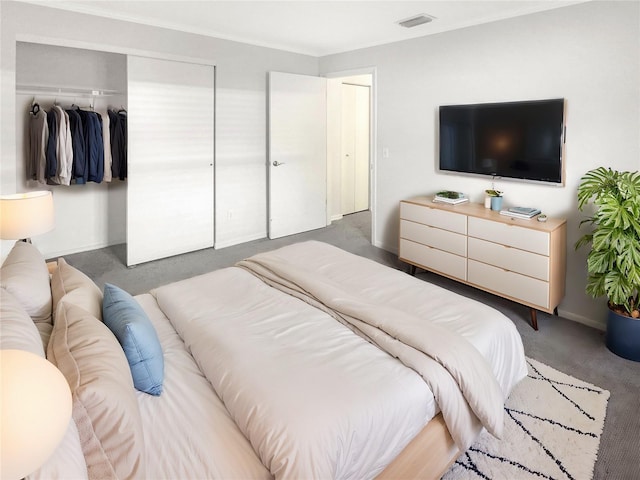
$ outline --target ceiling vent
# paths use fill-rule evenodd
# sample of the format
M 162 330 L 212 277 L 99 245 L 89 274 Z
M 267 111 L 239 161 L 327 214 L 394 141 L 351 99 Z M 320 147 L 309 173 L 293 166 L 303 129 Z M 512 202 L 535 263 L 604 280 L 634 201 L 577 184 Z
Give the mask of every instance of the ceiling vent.
M 396 22 L 401 26 L 406 28 L 410 28 L 427 23 L 431 22 L 435 17 L 430 16 L 425 14 L 419 14 L 403 20 Z

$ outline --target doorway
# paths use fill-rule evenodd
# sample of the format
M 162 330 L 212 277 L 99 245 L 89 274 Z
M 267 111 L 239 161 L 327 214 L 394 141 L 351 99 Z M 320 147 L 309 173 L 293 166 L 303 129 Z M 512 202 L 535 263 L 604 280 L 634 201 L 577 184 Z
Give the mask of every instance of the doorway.
M 338 72 L 328 74 L 327 97 L 328 125 L 327 131 L 328 185 L 328 222 L 342 220 L 366 225 L 368 240 L 375 245 L 375 186 L 374 182 L 375 152 L 375 102 L 374 69 L 364 69 L 360 71 Z
M 341 171 L 341 214 L 346 215 L 369 210 L 369 168 L 370 160 L 369 156 L 370 126 L 370 86 L 350 83 L 342 81 L 342 98 Z

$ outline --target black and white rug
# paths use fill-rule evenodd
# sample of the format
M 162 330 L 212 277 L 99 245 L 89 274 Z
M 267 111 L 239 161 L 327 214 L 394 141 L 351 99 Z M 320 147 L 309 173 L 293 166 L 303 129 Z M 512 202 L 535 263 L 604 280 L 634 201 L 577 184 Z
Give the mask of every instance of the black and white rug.
M 529 375 L 517 385 L 505 404 L 505 424 L 503 440 L 498 440 L 485 431 L 471 448 L 461 456 L 444 476 L 443 480 L 477 479 L 498 480 L 552 479 L 557 480 L 587 480 L 592 478 L 609 397 L 609 392 L 565 374 L 532 359 L 527 359 Z

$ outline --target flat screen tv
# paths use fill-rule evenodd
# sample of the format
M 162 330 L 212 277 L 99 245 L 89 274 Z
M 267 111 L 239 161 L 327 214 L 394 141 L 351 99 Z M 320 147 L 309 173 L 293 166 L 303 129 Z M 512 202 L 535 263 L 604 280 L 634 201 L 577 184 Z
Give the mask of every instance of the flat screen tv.
M 448 105 L 439 107 L 439 170 L 445 172 L 455 172 L 467 174 L 485 175 L 507 179 L 563 184 L 563 148 L 565 128 L 564 117 L 565 99 L 544 100 L 464 105 Z

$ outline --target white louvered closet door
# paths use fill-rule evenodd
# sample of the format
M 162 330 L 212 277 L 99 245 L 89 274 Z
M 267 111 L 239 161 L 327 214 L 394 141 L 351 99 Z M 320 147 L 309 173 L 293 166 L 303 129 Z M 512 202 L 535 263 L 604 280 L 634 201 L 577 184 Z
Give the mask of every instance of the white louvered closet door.
M 214 246 L 214 66 L 132 56 L 128 56 L 128 165 L 127 208 L 127 262 L 129 266 L 157 259 Z

